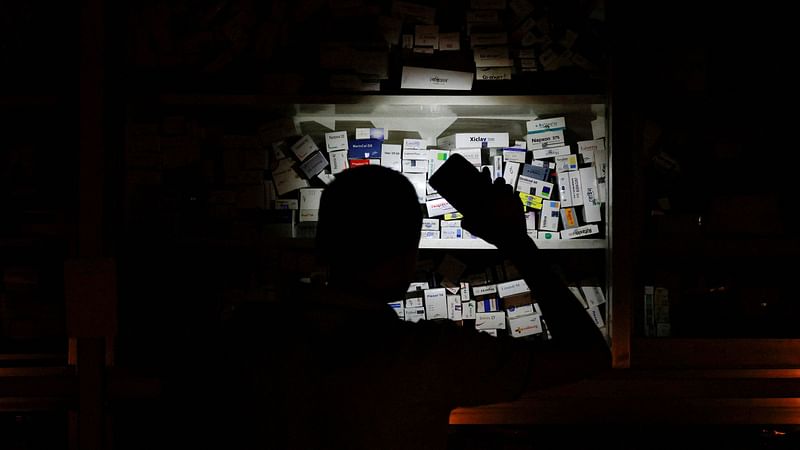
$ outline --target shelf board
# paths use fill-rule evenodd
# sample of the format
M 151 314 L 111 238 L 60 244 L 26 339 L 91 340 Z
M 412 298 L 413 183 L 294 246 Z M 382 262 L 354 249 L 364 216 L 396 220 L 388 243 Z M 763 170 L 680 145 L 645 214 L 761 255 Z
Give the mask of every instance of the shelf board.
M 496 247 L 481 239 L 424 239 L 420 241 L 419 249 L 496 249 Z M 603 239 L 577 239 L 573 240 L 533 240 L 539 249 L 566 250 L 591 249 L 605 249 L 607 246 L 607 241 Z
M 750 238 L 744 237 L 739 239 L 733 238 L 721 239 L 683 238 L 678 236 L 671 239 L 654 239 L 646 242 L 647 252 L 651 255 L 661 257 L 693 257 L 697 256 L 726 258 L 731 257 L 752 257 L 767 256 L 771 257 L 794 256 L 800 253 L 800 239 L 782 238 Z
M 648 370 L 626 369 L 610 371 L 586 380 L 538 391 L 527 392 L 517 401 L 471 408 L 458 408 L 450 414 L 450 424 L 532 424 L 579 423 L 628 424 L 632 423 L 675 424 L 800 424 L 800 380 L 796 371 L 711 370 L 707 371 L 679 370 Z
M 479 116 L 506 117 L 511 116 L 536 116 L 588 111 L 592 108 L 607 104 L 607 97 L 600 95 L 378 95 L 360 95 L 356 94 L 313 96 L 237 95 L 211 94 L 169 94 L 160 96 L 159 101 L 162 105 L 173 106 L 235 107 L 274 111 L 307 117 L 320 116 L 365 115 L 395 117 L 432 117 L 446 115 L 455 115 L 460 117 Z
M 782 368 L 800 367 L 800 339 L 723 339 L 655 338 L 632 338 L 631 367 L 646 368 Z

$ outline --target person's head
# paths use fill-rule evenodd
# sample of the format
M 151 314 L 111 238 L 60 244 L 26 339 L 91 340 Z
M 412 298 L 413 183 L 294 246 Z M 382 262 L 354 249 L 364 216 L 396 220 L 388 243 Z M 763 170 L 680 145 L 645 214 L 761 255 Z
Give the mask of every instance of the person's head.
M 317 248 L 320 259 L 328 267 L 330 285 L 349 290 L 359 290 L 370 295 L 400 296 L 406 290 L 414 271 L 421 228 L 422 216 L 415 189 L 405 176 L 400 173 L 382 166 L 370 165 L 349 169 L 337 175 L 335 180 L 324 190 L 321 198 L 317 231 Z

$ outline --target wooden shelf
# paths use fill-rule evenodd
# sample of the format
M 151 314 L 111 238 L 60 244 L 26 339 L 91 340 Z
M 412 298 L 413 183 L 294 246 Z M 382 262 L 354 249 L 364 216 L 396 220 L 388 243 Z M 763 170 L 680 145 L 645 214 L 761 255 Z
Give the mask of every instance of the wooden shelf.
M 696 339 L 674 338 L 632 338 L 631 367 L 640 368 L 762 368 L 800 368 L 800 339 Z
M 646 254 L 657 257 L 685 257 L 690 258 L 699 256 L 704 257 L 726 258 L 731 257 L 759 257 L 763 256 L 776 257 L 793 257 L 800 253 L 800 239 L 776 238 L 707 239 L 676 236 L 670 239 L 652 240 L 645 242 Z
M 543 250 L 568 250 L 591 249 L 603 249 L 607 248 L 607 241 L 603 239 L 576 239 L 572 240 L 534 240 L 537 247 Z M 420 241 L 419 249 L 496 249 L 496 247 L 481 239 L 424 239 Z
M 676 370 L 644 371 L 632 370 L 613 370 L 595 378 L 552 389 L 528 393 L 517 401 L 474 408 L 460 408 L 453 411 L 450 417 L 450 424 L 552 424 L 565 423 L 626 424 L 630 423 L 655 424 L 800 424 L 800 370 Z

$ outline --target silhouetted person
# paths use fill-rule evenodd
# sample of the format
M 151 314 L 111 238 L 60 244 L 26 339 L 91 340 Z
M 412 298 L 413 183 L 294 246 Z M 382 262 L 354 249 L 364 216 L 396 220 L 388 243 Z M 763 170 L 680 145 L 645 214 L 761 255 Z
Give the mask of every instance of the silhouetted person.
M 446 449 L 449 413 L 453 408 L 514 400 L 525 390 L 572 381 L 609 365 L 609 353 L 603 337 L 579 303 L 554 275 L 547 276 L 546 263 L 527 234 L 520 201 L 506 184 L 491 185 L 493 202 L 485 205 L 485 216 L 468 218 L 464 227 L 496 245 L 520 270 L 540 306 L 554 340 L 540 343 L 491 336 L 447 320 L 412 323 L 400 320 L 386 302 L 403 300 L 415 269 L 422 217 L 415 189 L 402 174 L 381 166 L 365 166 L 343 171 L 324 191 L 320 205 L 317 242 L 320 257 L 328 269 L 327 284 L 283 299 L 281 307 L 273 307 L 265 318 L 241 328 L 260 328 L 263 334 L 241 334 L 235 346 L 243 352 L 233 359 L 247 362 L 236 382 L 241 392 L 229 394 L 241 400 L 230 411 L 246 411 L 244 420 L 231 415 L 231 433 L 248 448 L 333 449 Z

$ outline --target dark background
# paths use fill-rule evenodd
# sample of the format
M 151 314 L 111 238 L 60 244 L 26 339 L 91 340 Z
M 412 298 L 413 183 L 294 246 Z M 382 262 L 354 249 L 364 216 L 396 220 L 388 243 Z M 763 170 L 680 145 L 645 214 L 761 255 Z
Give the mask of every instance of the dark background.
M 81 257 L 113 257 L 118 267 L 117 327 L 114 354 L 116 368 L 171 381 L 215 362 L 209 358 L 230 309 L 244 302 L 268 299 L 278 291 L 281 275 L 299 276 L 315 266 L 311 250 L 257 245 L 264 219 L 241 211 L 232 216 L 209 214 L 208 168 L 183 162 L 187 152 L 179 151 L 158 172 L 131 165 L 124 150 L 132 144 L 131 124 L 155 124 L 161 136 L 184 136 L 182 127 L 200 125 L 213 132 L 251 134 L 269 114 L 262 111 L 162 105 L 157 100 L 162 94 L 326 94 L 327 72 L 317 67 L 319 42 L 332 30 L 325 2 L 83 2 L 79 5 L 33 1 L 0 4 L 0 107 L 0 205 L 0 260 L 3 272 L 0 353 L 48 355 L 9 362 L 7 366 L 66 364 L 66 330 L 63 261 Z M 629 278 L 633 285 L 655 284 L 670 287 L 673 303 L 673 334 L 684 337 L 798 337 L 798 305 L 794 285 L 797 211 L 793 168 L 796 89 L 793 16 L 776 2 L 742 5 L 660 1 L 631 5 L 614 2 L 606 5 L 606 21 L 583 30 L 600 41 L 583 45 L 599 64 L 597 71 L 564 70 L 538 73 L 495 85 L 476 84 L 475 94 L 560 94 L 609 92 L 623 127 L 615 128 L 615 150 L 630 158 L 635 173 L 614 176 L 631 184 L 637 263 Z M 64 410 L 2 414 L 2 448 L 58 448 L 68 435 Z M 157 411 L 158 394 L 154 400 L 116 403 L 114 442 L 124 449 L 156 438 L 143 430 L 168 423 Z M 544 431 L 454 428 L 453 448 L 471 448 L 478 441 L 501 448 L 529 448 Z M 757 427 L 699 429 L 730 443 L 730 435 L 769 448 L 781 448 L 771 433 Z M 572 20 L 591 10 L 592 2 L 533 2 L 557 17 Z M 636 431 L 619 426 L 609 433 L 644 440 L 663 433 L 682 437 L 689 446 L 697 428 Z M 384 92 L 397 92 L 398 67 L 416 57 L 393 52 Z M 81 173 L 82 147 L 99 143 L 99 164 Z M 353 40 L 372 38 L 361 27 L 333 29 Z M 435 5 L 457 17 L 465 2 L 443 1 Z M 94 202 L 101 207 L 97 217 L 86 216 L 80 207 Z M 208 155 L 212 150 L 199 144 L 187 153 Z M 464 65 L 463 58 L 423 62 Z M 235 237 L 238 244 L 219 244 L 218 236 Z M 561 430 L 547 430 L 549 440 L 559 442 Z M 183 378 L 186 390 L 202 389 Z M 80 234 L 88 222 L 96 233 Z

